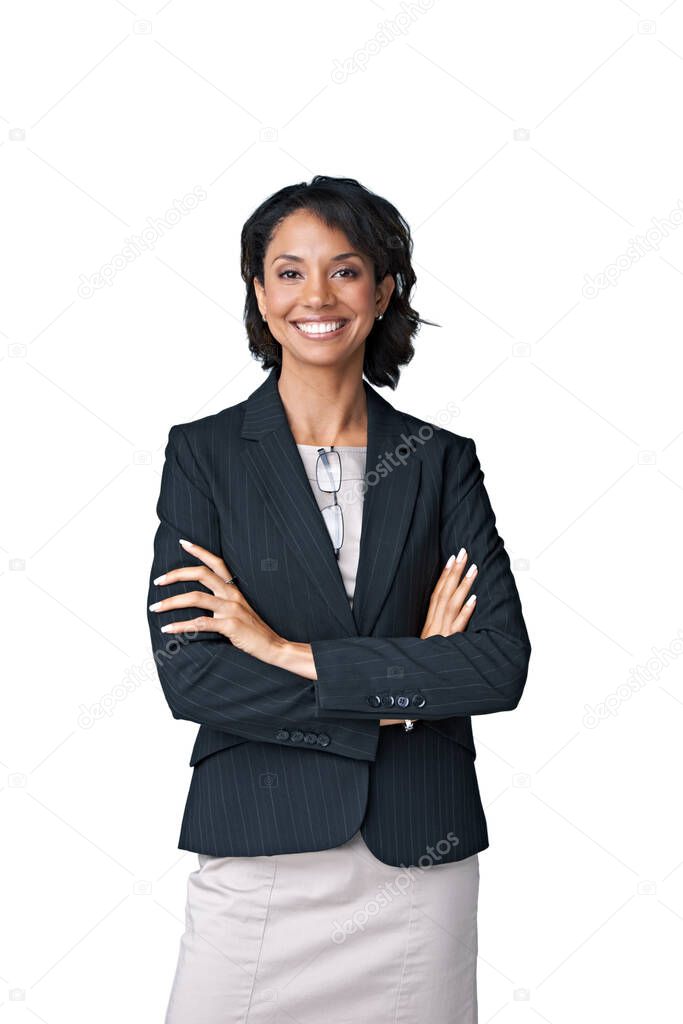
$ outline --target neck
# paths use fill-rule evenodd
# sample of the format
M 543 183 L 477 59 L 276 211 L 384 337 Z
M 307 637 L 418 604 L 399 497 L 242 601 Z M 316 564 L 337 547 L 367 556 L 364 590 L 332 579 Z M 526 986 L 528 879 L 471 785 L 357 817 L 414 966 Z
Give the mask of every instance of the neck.
M 277 385 L 293 437 L 297 444 L 364 446 L 367 442 L 367 402 L 361 374 L 329 367 L 294 368 L 283 362 Z

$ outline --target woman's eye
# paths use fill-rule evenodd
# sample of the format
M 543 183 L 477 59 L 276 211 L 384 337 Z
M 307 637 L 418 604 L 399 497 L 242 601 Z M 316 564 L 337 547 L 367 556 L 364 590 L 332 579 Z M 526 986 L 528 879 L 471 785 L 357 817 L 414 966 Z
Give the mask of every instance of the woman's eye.
M 345 268 L 340 268 L 336 272 L 335 276 L 343 272 L 352 277 L 358 277 L 358 272 L 353 268 L 347 267 Z M 293 279 L 285 276 L 291 274 L 299 274 L 296 270 L 289 269 L 282 272 L 277 276 L 289 280 Z

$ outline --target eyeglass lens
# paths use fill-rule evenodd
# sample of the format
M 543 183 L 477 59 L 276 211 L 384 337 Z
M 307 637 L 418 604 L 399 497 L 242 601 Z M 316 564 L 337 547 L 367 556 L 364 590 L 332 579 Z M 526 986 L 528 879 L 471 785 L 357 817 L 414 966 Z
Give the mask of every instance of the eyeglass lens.
M 339 453 L 335 451 L 326 452 L 328 451 L 321 450 L 316 464 L 316 469 L 317 483 L 321 490 L 328 492 L 338 491 L 341 483 L 341 459 Z

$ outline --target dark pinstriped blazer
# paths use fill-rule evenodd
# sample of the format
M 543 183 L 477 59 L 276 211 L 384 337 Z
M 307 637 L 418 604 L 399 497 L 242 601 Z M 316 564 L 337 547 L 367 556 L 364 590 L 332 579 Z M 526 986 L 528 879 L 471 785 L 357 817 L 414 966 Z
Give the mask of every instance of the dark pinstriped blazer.
M 246 400 L 213 415 L 171 427 L 165 454 L 147 604 L 204 586 L 193 581 L 155 587 L 152 579 L 175 567 L 199 563 L 177 543 L 183 537 L 221 554 L 246 599 L 270 627 L 288 640 L 311 643 L 318 677 L 315 682 L 241 652 L 219 633 L 163 634 L 160 626 L 206 613 L 199 609 L 147 612 L 153 651 L 163 692 L 174 717 L 200 724 L 190 763 L 193 769 L 178 848 L 215 856 L 254 856 L 325 849 L 343 844 L 359 829 L 377 859 L 395 866 L 456 861 L 487 848 L 489 840 L 474 765 L 476 755 L 470 716 L 515 709 L 525 685 L 531 648 L 509 559 L 499 535 L 473 441 L 396 409 L 364 380 L 368 413 L 367 463 L 358 570 L 351 610 L 327 529 L 308 480 L 278 392 L 278 366 Z M 464 546 L 478 567 L 476 611 L 464 633 L 419 639 L 431 594 L 448 556 Z M 385 717 L 415 719 L 413 731 L 378 724 Z

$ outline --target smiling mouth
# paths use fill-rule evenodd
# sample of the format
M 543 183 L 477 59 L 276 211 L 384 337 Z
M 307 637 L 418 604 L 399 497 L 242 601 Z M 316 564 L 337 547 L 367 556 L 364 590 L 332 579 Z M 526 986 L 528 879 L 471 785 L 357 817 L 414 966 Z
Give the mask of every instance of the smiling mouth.
M 292 321 L 293 326 L 302 334 L 308 337 L 326 337 L 338 335 L 345 327 L 349 323 L 348 319 L 338 318 L 340 319 L 325 321 Z

